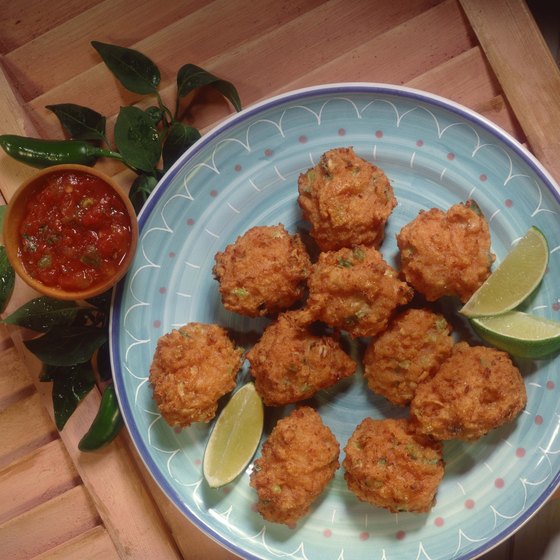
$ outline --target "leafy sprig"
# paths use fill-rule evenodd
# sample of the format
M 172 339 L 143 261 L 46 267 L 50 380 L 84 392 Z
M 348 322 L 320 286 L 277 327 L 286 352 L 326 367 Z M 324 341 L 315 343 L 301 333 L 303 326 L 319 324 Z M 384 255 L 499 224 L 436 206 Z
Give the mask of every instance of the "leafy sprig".
M 181 108 L 185 98 L 203 87 L 212 87 L 229 101 L 237 112 L 242 108 L 237 90 L 232 84 L 193 64 L 185 64 L 178 70 L 176 102 L 173 111 L 165 105 L 159 91 L 161 75 L 157 65 L 141 52 L 129 48 L 93 41 L 92 45 L 100 55 L 104 63 L 124 88 L 138 95 L 153 96 L 156 103 L 144 110 L 134 105 L 121 107 L 114 125 L 114 146 L 111 146 L 106 127 L 108 118 L 93 109 L 72 103 L 53 104 L 46 107 L 57 116 L 61 125 L 71 138 L 106 147 L 105 156 L 117 159 L 137 174 L 130 188 L 129 197 L 138 212 L 162 176 L 177 160 L 181 155 L 201 137 L 199 130 L 183 120 Z M 61 430 L 80 402 L 96 384 L 102 387 L 112 382 L 112 373 L 108 356 L 108 319 L 110 304 L 110 291 L 83 304 L 42 296 L 29 301 L 7 317 L 2 322 L 34 331 L 40 335 L 25 342 L 26 348 L 42 361 L 43 369 L 40 380 L 53 383 L 52 397 L 57 428 Z M 0 312 L 4 311 L 13 289 L 14 273 L 0 246 Z M 0 209 L 0 226 L 4 212 Z

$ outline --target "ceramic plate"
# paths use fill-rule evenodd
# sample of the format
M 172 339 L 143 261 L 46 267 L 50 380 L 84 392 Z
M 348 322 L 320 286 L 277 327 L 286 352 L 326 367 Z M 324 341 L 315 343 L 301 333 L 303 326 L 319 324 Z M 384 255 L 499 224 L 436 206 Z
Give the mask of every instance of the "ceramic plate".
M 543 230 L 550 244 L 550 268 L 528 310 L 544 317 L 560 320 L 560 191 L 544 168 L 517 142 L 486 119 L 450 101 L 415 90 L 379 84 L 336 84 L 295 91 L 257 104 L 228 119 L 194 145 L 163 178 L 138 217 L 141 230 L 138 253 L 130 270 L 115 292 L 111 324 L 112 358 L 119 399 L 128 429 L 148 469 L 172 502 L 197 526 L 237 555 L 249 558 L 323 560 L 464 559 L 477 557 L 509 536 L 534 514 L 560 482 L 560 358 L 537 361 L 516 360 L 525 378 L 529 404 L 517 420 L 474 443 L 449 442 L 445 446 L 446 474 L 438 492 L 436 505 L 429 514 L 393 514 L 360 502 L 347 491 L 342 468 L 306 518 L 294 528 L 264 522 L 255 509 L 256 495 L 249 485 L 250 468 L 236 481 L 219 490 L 209 489 L 202 478 L 202 459 L 211 424 L 198 424 L 178 432 L 167 426 L 153 400 L 147 374 L 158 337 L 190 321 L 215 322 L 239 332 L 262 330 L 266 321 L 244 318 L 223 310 L 212 271 L 215 255 L 251 227 L 282 223 L 292 232 L 306 228 L 297 205 L 297 176 L 317 163 L 322 153 L 334 147 L 353 146 L 358 155 L 385 169 L 399 202 L 389 221 L 381 250 L 387 261 L 396 266 L 396 233 L 423 209 L 448 207 L 472 197 L 477 201 L 489 221 L 497 263 L 532 224 Z M 319 394 L 311 401 L 342 447 L 363 417 L 402 416 L 407 411 L 391 407 L 384 399 L 368 393 L 359 371 L 353 378 Z M 287 409 L 267 410 L 267 432 Z M 238 378 L 241 384 L 250 377 L 245 369 Z

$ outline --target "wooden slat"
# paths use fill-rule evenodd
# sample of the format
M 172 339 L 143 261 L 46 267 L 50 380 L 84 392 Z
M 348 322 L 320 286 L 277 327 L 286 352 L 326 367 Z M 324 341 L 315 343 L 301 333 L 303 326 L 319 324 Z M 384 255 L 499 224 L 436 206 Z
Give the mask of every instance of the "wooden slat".
M 423 11 L 396 25 L 392 26 L 383 32 L 357 44 L 352 50 L 340 53 L 334 59 L 325 62 L 293 81 L 282 84 L 282 90 L 288 90 L 313 85 L 332 82 L 335 75 L 338 82 L 371 81 L 395 84 L 403 84 L 472 48 L 476 43 L 476 38 L 458 5 L 455 0 L 447 0 L 432 8 Z M 393 53 L 406 53 L 406 56 L 392 56 Z M 443 43 L 446 49 L 440 48 Z
M 0 410 L 4 409 L 18 400 L 34 392 L 34 385 L 33 380 L 28 370 L 23 363 L 19 355 L 14 346 L 12 346 L 0 351 L 0 371 L 4 374 L 0 376 Z
M 0 525 L 0 557 L 12 560 L 26 560 L 58 545 L 98 525 L 100 521 L 96 510 L 84 487 L 80 485 L 27 512 Z
M 79 476 L 60 439 L 56 439 L 6 467 L 0 471 L 0 524 L 37 506 L 70 489 L 79 483 Z
M 556 64 L 525 3 L 519 0 L 461 0 L 462 5 L 477 35 L 481 45 L 524 131 L 532 151 L 558 181 L 560 181 L 560 126 L 560 75 Z
M 0 440 L 0 468 L 7 465 L 51 441 L 57 437 L 57 433 L 54 423 L 48 415 L 41 398 L 36 392 L 29 396 L 18 401 L 0 412 L 0 432 L 2 436 Z
M 333 0 L 288 21 L 277 18 L 288 4 L 265 2 L 218 0 L 207 8 L 196 13 L 197 18 L 189 23 L 191 32 L 185 35 L 185 27 L 177 24 L 155 33 L 135 46 L 168 71 L 168 85 L 163 92 L 173 98 L 176 90 L 174 73 L 185 63 L 194 61 L 224 78 L 234 80 L 245 105 L 264 96 L 363 42 L 395 25 L 404 22 L 439 2 L 438 0 L 395 0 L 389 3 L 378 3 L 374 10 L 369 0 L 352 1 Z M 139 99 L 107 85 L 113 83 L 106 67 L 99 65 L 28 102 L 28 108 L 40 134 L 45 137 L 60 135 L 60 128 L 56 120 L 44 107 L 50 103 L 77 102 L 95 108 L 108 115 L 115 115 L 122 103 Z M 213 33 L 213 41 L 207 41 L 208 29 L 216 28 L 216 15 L 220 13 L 220 33 Z M 220 104 L 223 116 L 232 110 L 225 102 Z M 351 25 L 354 33 L 341 33 L 340 28 Z M 212 122 L 222 117 L 211 115 Z
M 114 544 L 103 526 L 98 526 L 60 545 L 33 558 L 33 560 L 74 560 L 78 559 L 97 560 L 117 560 L 120 558 Z
M 0 27 L 3 31 L 0 35 L 0 51 L 5 53 L 31 41 L 50 29 L 70 19 L 84 10 L 84 0 L 66 0 L 54 2 L 37 2 L 33 0 L 19 0 L 17 1 L 3 1 L 0 13 Z M 100 2 L 103 0 L 88 0 L 88 7 Z

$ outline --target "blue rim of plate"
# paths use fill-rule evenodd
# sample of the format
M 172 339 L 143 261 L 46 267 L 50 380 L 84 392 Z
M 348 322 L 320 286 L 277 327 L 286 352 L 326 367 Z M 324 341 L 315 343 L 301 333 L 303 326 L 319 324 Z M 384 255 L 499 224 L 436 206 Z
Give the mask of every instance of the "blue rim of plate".
M 138 216 L 140 236 L 171 184 L 198 155 L 229 132 L 243 127 L 262 114 L 293 103 L 300 104 L 331 96 L 388 96 L 404 102 L 418 103 L 454 116 L 462 123 L 470 123 L 474 129 L 486 134 L 503 150 L 508 150 L 512 158 L 528 168 L 545 187 L 546 194 L 560 206 L 560 189 L 550 175 L 533 155 L 505 131 L 484 117 L 459 104 L 436 95 L 405 87 L 373 83 L 337 83 L 328 85 L 306 88 L 279 95 L 258 103 L 233 115 L 206 134 L 180 158 L 161 180 Z M 123 308 L 126 303 L 125 289 L 130 281 L 132 271 L 114 289 L 110 322 L 111 360 L 117 393 L 126 425 L 140 456 L 153 478 L 175 506 L 192 522 L 204 532 L 227 549 L 240 556 L 247 558 L 273 558 L 281 556 L 294 556 L 297 551 L 291 553 L 275 550 L 271 552 L 253 553 L 244 546 L 233 542 L 224 530 L 219 529 L 202 520 L 194 511 L 194 507 L 186 502 L 177 489 L 163 474 L 135 417 L 133 397 L 125 384 L 126 356 L 122 345 L 124 335 L 121 331 L 121 321 L 129 309 Z M 493 548 L 510 536 L 533 516 L 560 484 L 560 468 L 550 478 L 536 499 L 509 523 L 479 545 L 473 545 L 464 555 L 457 549 L 456 554 L 444 556 L 433 556 L 438 558 L 451 557 L 464 560 L 477 557 Z M 433 558 L 424 551 L 421 541 L 418 553 L 419 557 Z M 339 145 L 352 145 L 341 138 Z M 138 250 L 136 260 L 142 261 L 142 256 Z M 346 442 L 341 441 L 341 450 Z M 390 551 L 387 560 L 392 557 Z

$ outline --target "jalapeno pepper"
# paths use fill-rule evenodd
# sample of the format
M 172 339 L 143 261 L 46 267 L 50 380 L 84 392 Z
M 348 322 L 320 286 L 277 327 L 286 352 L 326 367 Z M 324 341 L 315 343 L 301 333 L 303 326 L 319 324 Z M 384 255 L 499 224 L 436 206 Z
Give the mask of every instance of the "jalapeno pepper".
M 110 157 L 118 159 L 123 159 L 119 153 L 103 149 L 85 141 L 77 140 L 48 140 L 15 135 L 0 135 L 0 145 L 9 156 L 21 162 L 36 168 L 43 168 L 55 165 L 72 163 L 92 166 L 99 157 Z
M 114 385 L 110 384 L 105 389 L 103 393 L 99 409 L 87 433 L 83 436 L 78 445 L 79 451 L 93 451 L 99 449 L 112 441 L 118 434 L 124 424 L 122 416 L 119 408 Z

